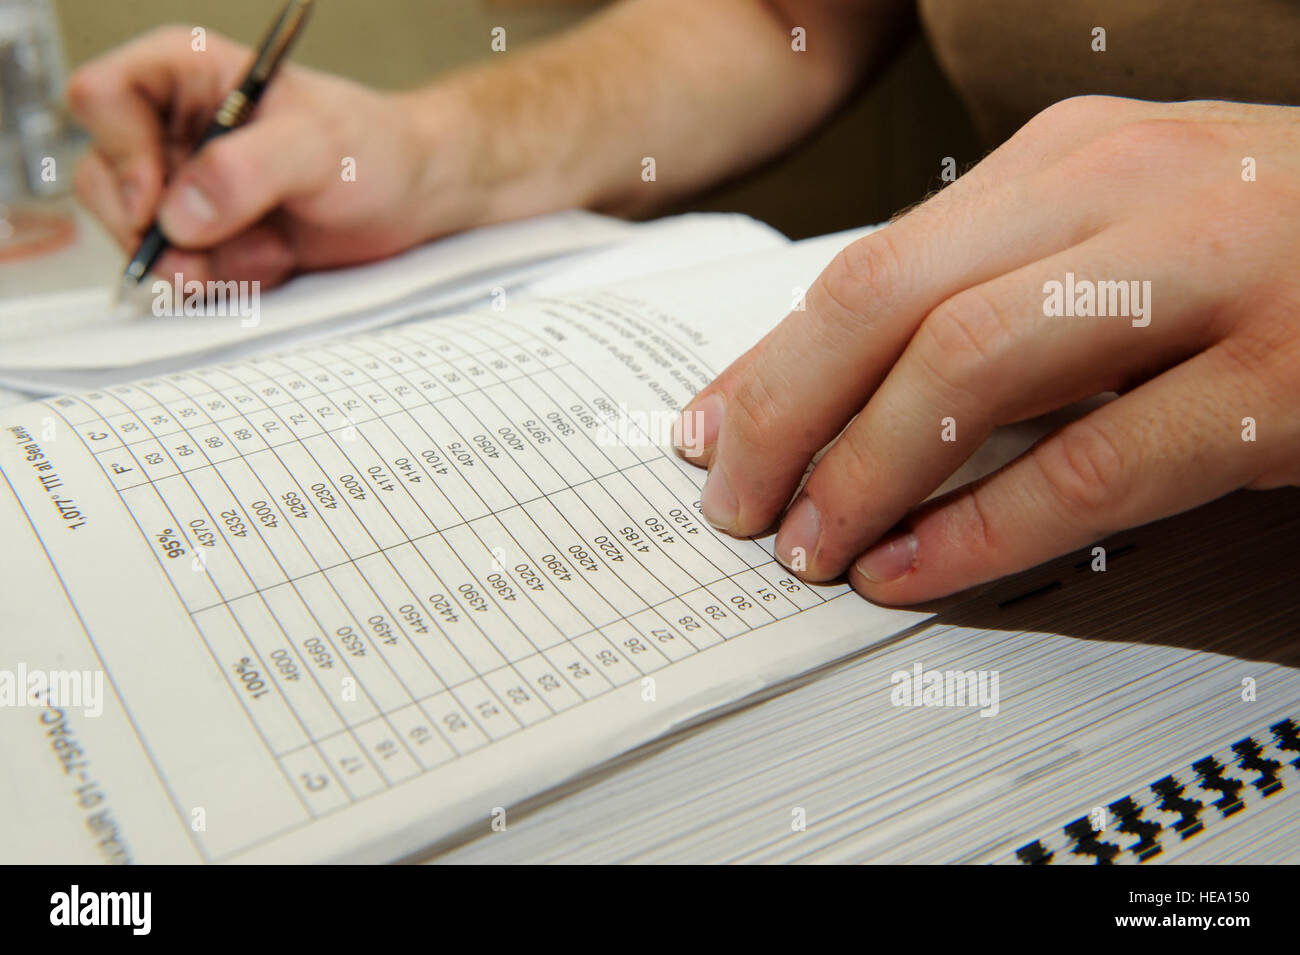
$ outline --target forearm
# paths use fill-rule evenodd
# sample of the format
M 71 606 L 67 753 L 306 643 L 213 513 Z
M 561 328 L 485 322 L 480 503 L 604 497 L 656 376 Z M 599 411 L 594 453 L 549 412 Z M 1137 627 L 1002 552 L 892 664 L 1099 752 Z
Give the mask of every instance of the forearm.
M 502 60 L 473 67 L 408 96 L 429 160 L 420 192 L 440 205 L 457 204 L 452 216 L 470 226 L 574 206 L 628 213 L 644 212 L 765 159 L 807 132 L 838 104 L 859 79 L 885 61 L 910 22 L 910 0 L 802 0 L 785 4 L 798 12 L 752 0 L 631 0 L 600 14 L 573 31 Z M 796 25 L 806 30 L 806 53 L 792 50 L 791 31 Z M 655 181 L 641 177 L 646 156 L 655 160 Z

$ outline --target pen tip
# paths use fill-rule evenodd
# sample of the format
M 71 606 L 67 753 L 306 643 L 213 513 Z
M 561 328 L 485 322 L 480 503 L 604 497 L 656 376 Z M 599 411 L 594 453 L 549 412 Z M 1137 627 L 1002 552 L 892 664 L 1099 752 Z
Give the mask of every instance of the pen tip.
M 138 292 L 140 285 L 139 279 L 128 270 L 110 292 L 109 300 L 110 308 L 117 314 L 133 307 L 138 301 Z

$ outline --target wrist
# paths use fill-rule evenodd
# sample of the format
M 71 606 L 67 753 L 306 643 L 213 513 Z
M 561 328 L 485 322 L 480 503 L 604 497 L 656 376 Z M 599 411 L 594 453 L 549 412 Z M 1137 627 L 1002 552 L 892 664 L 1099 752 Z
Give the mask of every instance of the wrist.
M 475 178 L 472 140 L 474 133 L 470 117 L 460 99 L 436 86 L 422 89 L 391 94 L 401 120 L 406 141 L 408 176 L 406 194 L 411 205 L 408 211 L 425 239 L 483 224 L 489 204 L 486 188 Z
M 410 133 L 414 163 L 412 197 L 419 207 L 415 215 L 434 224 L 434 234 L 474 227 L 588 204 L 588 198 L 565 173 L 562 152 L 549 134 L 530 142 L 529 131 L 536 128 L 518 113 L 519 105 L 505 87 L 510 81 L 499 70 L 471 69 L 422 89 L 395 94 Z

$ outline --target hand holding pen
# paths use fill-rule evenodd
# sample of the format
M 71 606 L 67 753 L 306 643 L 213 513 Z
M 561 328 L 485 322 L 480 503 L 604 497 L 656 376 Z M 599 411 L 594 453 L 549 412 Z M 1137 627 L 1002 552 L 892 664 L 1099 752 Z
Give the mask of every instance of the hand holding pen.
M 282 60 L 289 47 L 264 43 L 260 54 L 207 30 L 201 45 L 190 28 L 166 27 L 152 32 L 79 68 L 68 81 L 71 111 L 90 133 L 93 145 L 77 169 L 76 193 L 127 254 L 135 256 L 157 225 L 166 246 L 149 273 L 161 279 L 257 281 L 269 289 L 299 271 L 348 265 L 377 259 L 463 225 L 450 201 L 416 191 L 437 185 L 428 168 L 432 154 L 446 155 L 424 130 L 434 126 L 405 94 L 385 93 L 293 64 L 259 73 L 267 52 Z M 276 24 L 302 23 L 290 15 L 310 4 L 294 0 Z M 238 110 L 235 90 L 256 107 Z M 269 40 L 287 38 L 283 30 L 272 29 Z
M 215 139 L 241 126 L 249 119 L 281 63 L 293 45 L 310 12 L 312 0 L 289 0 L 263 41 L 242 82 L 227 95 L 197 146 L 198 151 Z M 149 228 L 142 242 L 128 263 L 121 280 L 122 291 L 130 293 L 153 268 L 167 246 L 167 239 L 158 223 L 154 222 Z

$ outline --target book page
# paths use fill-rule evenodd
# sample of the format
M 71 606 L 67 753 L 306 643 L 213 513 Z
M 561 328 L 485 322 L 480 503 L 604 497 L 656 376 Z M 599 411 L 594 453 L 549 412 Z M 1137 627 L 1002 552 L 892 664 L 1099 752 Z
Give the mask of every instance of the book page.
M 151 291 L 155 280 L 170 281 L 171 276 L 151 276 L 143 285 L 136 307 L 115 308 L 110 299 L 114 289 L 106 282 L 93 287 L 6 301 L 0 329 L 0 369 L 7 372 L 125 367 L 180 358 L 188 368 L 204 360 L 205 353 L 300 332 L 325 323 L 336 328 L 343 319 L 386 321 L 439 304 L 454 304 L 486 296 L 496 285 L 514 285 L 552 267 L 564 256 L 617 243 L 635 234 L 635 225 L 576 209 L 477 229 L 435 240 L 393 257 L 363 266 L 306 274 L 265 292 L 240 289 L 219 317 L 182 315 L 180 305 L 163 299 L 177 314 L 151 314 L 158 299 Z
M 511 806 L 704 713 L 918 623 L 925 615 L 873 607 L 843 586 L 808 587 L 772 559 L 771 539 L 734 540 L 714 532 L 698 515 L 702 475 L 666 448 L 669 422 L 692 394 L 781 318 L 843 242 L 842 238 L 481 314 L 431 321 L 0 411 L 0 568 L 5 608 L 0 687 L 21 685 L 18 699 L 1 708 L 0 857 L 7 861 L 376 861 L 403 858 L 459 830 L 509 825 Z

